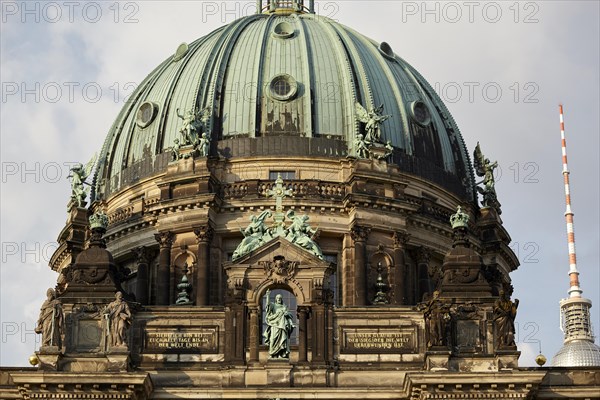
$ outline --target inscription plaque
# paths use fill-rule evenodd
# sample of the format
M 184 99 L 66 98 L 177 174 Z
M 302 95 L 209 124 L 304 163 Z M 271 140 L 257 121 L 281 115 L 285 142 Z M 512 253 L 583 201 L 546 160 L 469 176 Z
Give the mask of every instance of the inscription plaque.
M 170 331 L 164 330 L 146 331 L 145 340 L 145 351 L 187 353 L 218 353 L 218 327 L 201 327 L 203 328 L 188 329 L 184 330 Z
M 475 320 L 458 320 L 456 324 L 456 349 L 461 352 L 475 352 L 482 351 L 479 321 Z
M 95 352 L 100 351 L 103 337 L 103 330 L 101 325 L 101 321 L 94 319 L 79 319 L 76 324 L 76 334 L 74 335 L 75 343 L 75 350 L 79 352 Z
M 417 337 L 416 328 L 400 328 L 396 329 L 384 328 L 342 328 L 342 342 L 341 351 L 348 353 L 417 353 Z

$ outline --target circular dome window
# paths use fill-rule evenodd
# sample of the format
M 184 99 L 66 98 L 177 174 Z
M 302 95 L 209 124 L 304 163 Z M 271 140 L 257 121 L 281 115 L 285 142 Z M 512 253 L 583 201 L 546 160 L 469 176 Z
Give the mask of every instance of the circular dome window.
M 387 58 L 391 59 L 395 59 L 395 55 L 392 48 L 391 47 L 387 42 L 382 42 L 379 46 L 379 51 Z
M 177 61 L 181 60 L 187 53 L 189 51 L 189 47 L 187 43 L 181 43 L 178 47 L 174 55 L 173 56 L 172 61 L 176 62 Z
M 285 38 L 289 38 L 293 36 L 295 31 L 294 27 L 290 23 L 286 22 L 281 22 L 274 27 L 273 32 L 273 36 L 275 37 L 284 39 Z
M 140 128 L 144 128 L 150 125 L 156 116 L 157 115 L 158 107 L 155 103 L 149 102 L 144 102 L 139 108 L 136 117 L 136 123 Z
M 422 126 L 426 126 L 430 124 L 431 120 L 431 115 L 428 108 L 423 101 L 418 100 L 411 103 L 411 116 L 418 124 Z
M 291 76 L 287 74 L 282 74 L 274 77 L 271 81 L 269 86 L 270 92 L 271 97 L 277 100 L 282 101 L 287 101 L 292 99 L 297 95 L 298 86 L 296 80 Z

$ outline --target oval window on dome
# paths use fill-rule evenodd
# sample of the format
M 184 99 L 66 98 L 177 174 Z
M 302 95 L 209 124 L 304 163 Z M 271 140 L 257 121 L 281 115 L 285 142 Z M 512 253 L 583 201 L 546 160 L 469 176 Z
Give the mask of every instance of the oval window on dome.
M 155 103 L 149 102 L 144 102 L 139 108 L 136 117 L 136 123 L 140 128 L 144 128 L 150 125 L 156 116 L 157 115 L 158 107 Z
M 274 77 L 271 81 L 269 86 L 270 92 L 271 97 L 277 100 L 282 101 L 287 101 L 293 99 L 297 95 L 298 86 L 296 80 L 291 76 L 287 74 L 281 74 Z
M 290 38 L 294 36 L 295 30 L 293 26 L 288 22 L 281 22 L 274 27 L 273 32 L 273 36 L 277 38 L 285 39 L 286 38 Z
M 395 59 L 395 55 L 391 46 L 386 42 L 382 42 L 379 46 L 378 48 L 381 53 L 386 57 L 390 59 Z
M 431 115 L 429 110 L 425 103 L 419 100 L 418 100 L 411 103 L 411 116 L 418 124 L 422 126 L 426 126 L 430 124 L 431 120 Z
M 184 42 L 180 44 L 176 50 L 175 54 L 173 56 L 172 61 L 176 62 L 180 60 L 188 53 L 189 49 L 189 48 L 188 44 Z

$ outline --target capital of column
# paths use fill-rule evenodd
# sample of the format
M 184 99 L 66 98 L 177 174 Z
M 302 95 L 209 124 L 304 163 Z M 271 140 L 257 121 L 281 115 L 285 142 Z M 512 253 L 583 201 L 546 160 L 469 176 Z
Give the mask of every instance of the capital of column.
M 299 314 L 299 318 L 301 314 L 304 317 L 308 317 L 310 313 L 311 309 L 311 307 L 309 306 L 297 306 L 297 313 Z
M 134 248 L 133 251 L 136 257 L 136 262 L 139 264 L 147 264 L 151 261 L 152 257 L 152 252 L 148 247 L 144 246 L 139 246 L 141 247 Z
M 214 229 L 209 225 L 203 225 L 194 228 L 194 234 L 196 235 L 196 239 L 198 243 L 207 243 L 211 241 L 213 237 L 214 233 Z
M 432 251 L 424 247 L 419 247 L 421 248 L 417 249 L 416 254 L 417 262 L 420 264 L 429 264 L 431 257 Z
M 175 236 L 172 232 L 168 231 L 164 231 L 166 232 L 160 232 L 155 234 L 155 240 L 158 242 L 161 249 L 165 248 L 169 248 L 172 246 Z
M 397 231 L 393 233 L 394 247 L 395 248 L 400 248 L 405 247 L 408 242 L 409 242 L 411 236 L 412 235 L 402 231 Z
M 366 241 L 371 231 L 371 228 L 356 225 L 351 229 L 350 233 L 352 240 L 356 242 L 357 241 L 362 242 Z

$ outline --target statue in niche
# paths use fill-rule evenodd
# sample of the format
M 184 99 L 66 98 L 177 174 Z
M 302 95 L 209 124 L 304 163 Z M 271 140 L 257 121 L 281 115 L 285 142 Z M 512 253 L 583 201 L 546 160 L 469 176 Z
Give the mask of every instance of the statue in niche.
M 107 333 L 108 343 L 110 347 L 126 347 L 127 331 L 131 323 L 132 315 L 128 303 L 123 300 L 123 295 L 120 291 L 115 294 L 115 300 L 107 305 L 103 311 L 104 317 L 107 321 Z
M 499 298 L 494 305 L 494 319 L 497 328 L 498 342 L 498 347 L 512 347 L 516 346 L 515 341 L 515 320 L 519 303 L 517 298 L 514 303 L 507 297 L 504 290 L 500 290 L 499 294 Z
M 251 252 L 267 241 L 270 237 L 269 231 L 265 224 L 265 219 L 271 216 L 271 212 L 268 210 L 264 210 L 258 217 L 254 215 L 252 216 L 250 225 L 242 231 L 244 238 L 233 254 L 232 259 L 235 260 L 240 257 Z
M 62 339 L 64 331 L 64 314 L 61 301 L 57 299 L 54 289 L 47 289 L 47 298 L 42 305 L 36 327 L 35 332 L 42 335 L 42 342 L 41 346 L 56 346 L 61 349 L 62 345 Z
M 80 162 L 76 164 L 70 169 L 70 173 L 67 178 L 71 178 L 71 200 L 80 208 L 85 206 L 85 200 L 89 190 L 83 186 L 88 184 L 86 181 L 92 171 L 97 159 L 97 154 L 95 154 L 84 167 Z
M 265 342 L 269 347 L 269 357 L 275 359 L 289 359 L 290 351 L 290 340 L 291 334 L 294 328 L 292 316 L 288 309 L 287 305 L 283 303 L 283 299 L 281 294 L 275 295 L 275 302 L 270 302 L 270 290 L 267 290 L 266 295 L 267 304 L 265 311 L 265 321 L 267 325 L 266 329 L 263 335 Z
M 439 291 L 436 290 L 428 301 L 419 305 L 419 309 L 424 312 L 424 315 L 426 323 L 426 328 L 428 335 L 427 347 L 447 347 L 447 329 L 451 318 L 449 305 L 443 303 L 439 298 Z
M 475 169 L 478 176 L 483 177 L 481 181 L 476 183 L 476 185 L 483 184 L 484 187 L 476 186 L 476 190 L 483 195 L 482 204 L 483 207 L 492 207 L 499 211 L 500 205 L 497 199 L 495 188 L 494 170 L 499 166 L 497 162 L 492 162 L 487 158 L 485 158 L 480 148 L 479 141 L 474 152 L 474 159 Z
M 365 123 L 365 129 L 366 135 L 364 140 L 368 143 L 379 143 L 381 138 L 380 129 L 381 124 L 391 117 L 391 115 L 383 115 L 384 105 L 375 108 L 368 111 L 359 103 L 355 102 L 355 109 L 358 121 Z
M 308 215 L 295 216 L 294 210 L 289 210 L 285 217 L 293 222 L 291 224 L 286 230 L 286 239 L 295 244 L 306 249 L 317 256 L 318 258 L 323 259 L 323 255 L 321 250 L 317 244 L 312 239 L 317 231 L 316 229 L 312 229 L 307 222 L 309 218 Z

